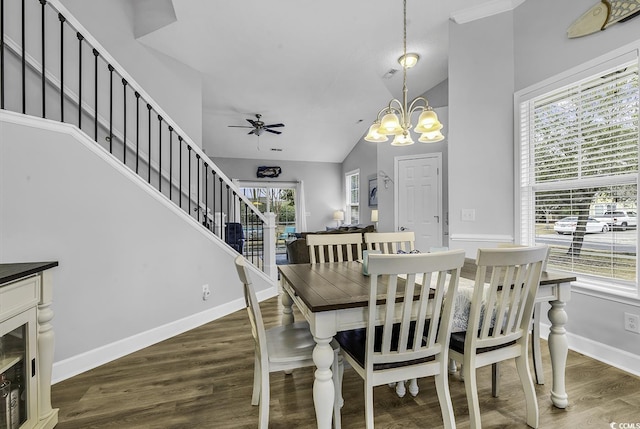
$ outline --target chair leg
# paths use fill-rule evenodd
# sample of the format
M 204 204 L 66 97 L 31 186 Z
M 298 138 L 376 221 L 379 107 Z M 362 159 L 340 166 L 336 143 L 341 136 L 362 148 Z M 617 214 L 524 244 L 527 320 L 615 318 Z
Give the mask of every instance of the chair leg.
M 419 387 L 417 381 L 418 380 L 414 378 L 414 379 L 409 380 L 409 389 L 408 387 L 409 392 L 412 397 L 416 397 L 418 395 L 419 391 Z
M 540 325 L 541 303 L 539 301 L 535 304 L 532 323 L 533 326 L 531 336 L 532 346 L 532 353 L 534 366 L 534 370 L 537 384 L 542 385 L 544 384 L 544 378 L 540 344 Z
M 254 378 L 253 391 L 252 395 L 251 404 L 255 406 L 260 404 L 260 393 L 261 373 L 260 362 L 257 353 L 255 357 L 254 368 Z
M 449 374 L 453 374 L 457 372 L 457 368 L 456 361 L 453 359 L 449 359 L 449 365 L 448 370 Z
M 373 387 L 369 381 L 365 381 L 364 385 L 365 391 L 365 409 L 366 429 L 374 429 L 374 418 L 373 395 Z
M 334 361 L 332 366 L 333 380 L 335 389 L 334 402 L 334 413 L 333 417 L 334 419 L 333 423 L 334 429 L 341 429 L 341 408 L 343 404 L 342 389 L 342 382 L 344 367 L 343 358 L 340 354 L 338 349 L 334 349 Z
M 270 394 L 270 390 L 269 379 L 270 375 L 268 370 L 263 368 L 261 371 L 261 390 L 260 394 L 259 415 L 259 429 L 268 429 L 269 417 Z
M 492 396 L 496 399 L 499 395 L 499 388 L 500 368 L 500 364 L 501 363 L 497 362 L 493 364 L 492 365 Z
M 444 429 L 454 429 L 456 428 L 453 408 L 450 393 L 448 379 L 448 375 L 446 371 L 442 371 L 437 375 L 435 377 L 435 383 L 443 419 Z
M 463 372 L 465 388 L 469 410 L 470 426 L 471 429 L 482 429 L 477 388 L 476 370 L 473 361 L 463 365 Z
M 533 428 L 538 428 L 539 422 L 539 415 L 537 399 L 534 385 L 532 380 L 529 366 L 528 357 L 525 353 L 515 358 L 516 368 L 517 369 L 524 393 L 526 404 L 526 419 L 527 425 Z
M 397 396 L 401 398 L 405 396 L 406 392 L 406 390 L 405 381 L 400 381 L 398 382 L 397 382 L 395 387 Z

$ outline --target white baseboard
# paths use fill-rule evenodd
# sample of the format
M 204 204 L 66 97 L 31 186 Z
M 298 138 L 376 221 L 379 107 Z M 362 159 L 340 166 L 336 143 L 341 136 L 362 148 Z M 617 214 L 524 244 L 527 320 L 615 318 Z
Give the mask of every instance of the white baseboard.
M 135 335 L 101 347 L 94 349 L 53 364 L 52 384 L 62 381 L 147 347 L 230 314 L 245 307 L 244 297 L 207 310 Z M 275 286 L 257 293 L 258 300 L 261 301 L 276 296 L 279 288 Z
M 620 349 L 615 348 L 587 338 L 569 333 L 567 333 L 567 337 L 570 349 L 634 375 L 640 376 L 640 356 L 634 354 Z M 540 324 L 541 338 L 548 339 L 550 325 Z

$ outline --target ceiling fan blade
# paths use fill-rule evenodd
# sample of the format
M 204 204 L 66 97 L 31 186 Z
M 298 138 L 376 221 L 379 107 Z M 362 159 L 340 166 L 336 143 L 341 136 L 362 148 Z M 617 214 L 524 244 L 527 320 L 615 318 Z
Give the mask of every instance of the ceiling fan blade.
M 246 119 L 246 121 L 248 121 L 253 127 L 257 127 L 256 121 L 255 121 L 251 119 Z
M 254 129 L 248 133 L 248 135 L 255 134 L 256 134 L 256 129 Z
M 282 132 L 269 129 L 265 128 L 264 130 L 271 133 L 278 134 L 282 134 Z
M 231 127 L 246 128 L 252 128 L 254 127 L 246 126 L 236 126 L 230 125 L 227 127 Z
M 265 128 L 271 128 L 280 127 L 284 127 L 285 125 L 281 123 L 276 123 L 278 124 L 265 125 Z

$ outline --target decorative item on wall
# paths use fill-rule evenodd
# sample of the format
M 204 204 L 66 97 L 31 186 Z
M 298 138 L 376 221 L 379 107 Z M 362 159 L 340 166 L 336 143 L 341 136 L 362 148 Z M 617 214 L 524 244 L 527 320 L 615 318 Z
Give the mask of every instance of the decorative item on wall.
M 259 166 L 257 170 L 257 176 L 258 178 L 262 178 L 269 177 L 269 178 L 278 177 L 281 173 L 281 167 L 277 166 Z
M 369 201 L 368 205 L 371 207 L 376 207 L 378 204 L 378 195 L 377 178 L 373 178 L 369 179 Z
M 640 12 L 640 0 L 601 0 L 601 2 L 595 5 L 581 16 L 568 28 L 567 32 L 568 38 L 575 38 L 580 37 L 601 31 L 618 22 L 625 22 L 637 16 Z

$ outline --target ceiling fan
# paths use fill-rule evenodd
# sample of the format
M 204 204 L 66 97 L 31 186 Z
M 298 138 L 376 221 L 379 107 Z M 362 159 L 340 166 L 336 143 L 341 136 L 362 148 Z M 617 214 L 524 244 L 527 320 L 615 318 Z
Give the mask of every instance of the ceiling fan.
M 262 134 L 266 131 L 275 134 L 281 134 L 281 131 L 272 130 L 271 128 L 285 127 L 285 125 L 281 123 L 267 125 L 261 120 L 262 114 L 256 114 L 255 116 L 257 120 L 250 119 L 246 119 L 252 126 L 238 126 L 230 125 L 227 127 L 250 128 L 254 128 L 247 134 L 254 134 L 258 136 Z

